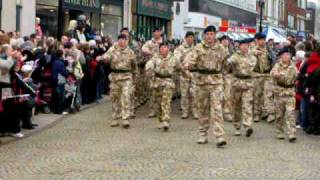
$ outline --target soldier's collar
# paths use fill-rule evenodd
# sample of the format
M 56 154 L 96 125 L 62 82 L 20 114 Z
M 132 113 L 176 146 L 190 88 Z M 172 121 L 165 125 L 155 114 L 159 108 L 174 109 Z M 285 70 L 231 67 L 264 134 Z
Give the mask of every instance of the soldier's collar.
M 290 61 L 289 64 L 285 64 L 280 58 L 280 63 L 279 63 L 281 67 L 288 67 L 292 64 L 291 63 Z
M 185 41 L 183 44 L 184 47 L 189 48 L 187 47 L 192 47 L 194 45 L 188 45 Z
M 219 44 L 220 43 L 216 40 L 214 45 L 212 45 L 208 44 L 204 39 L 202 42 L 203 46 L 206 46 L 204 47 L 215 49 Z
M 152 37 L 152 42 L 157 43 L 162 43 L 163 41 L 163 39 L 161 38 L 157 41 L 153 38 Z

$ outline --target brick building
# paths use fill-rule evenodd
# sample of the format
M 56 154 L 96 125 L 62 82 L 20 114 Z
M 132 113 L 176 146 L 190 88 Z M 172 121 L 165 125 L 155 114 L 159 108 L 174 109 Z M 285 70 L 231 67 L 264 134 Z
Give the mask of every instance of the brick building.
M 286 3 L 287 10 L 286 13 L 285 18 L 285 26 L 287 27 L 286 30 L 288 35 L 293 35 L 306 36 L 305 33 L 306 27 L 305 29 L 306 24 L 306 20 L 307 20 L 306 16 L 306 12 L 307 0 L 287 0 Z

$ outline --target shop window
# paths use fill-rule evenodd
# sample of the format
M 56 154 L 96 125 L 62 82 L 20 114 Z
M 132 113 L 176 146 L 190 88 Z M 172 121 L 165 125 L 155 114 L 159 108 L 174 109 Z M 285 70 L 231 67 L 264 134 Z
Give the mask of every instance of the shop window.
M 101 31 L 104 36 L 108 35 L 114 40 L 116 40 L 119 33 L 123 25 L 123 8 L 124 7 L 111 4 L 103 4 L 101 7 Z
M 58 28 L 58 7 L 54 6 L 38 5 L 36 7 L 36 16 L 40 18 L 41 20 L 41 26 L 44 34 L 48 36 L 52 36 L 56 37 L 57 36 Z

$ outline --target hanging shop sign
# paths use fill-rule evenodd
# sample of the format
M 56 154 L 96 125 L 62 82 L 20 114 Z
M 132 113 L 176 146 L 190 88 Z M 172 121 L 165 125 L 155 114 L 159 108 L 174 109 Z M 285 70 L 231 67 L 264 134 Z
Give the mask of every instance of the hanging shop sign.
M 168 0 L 138 0 L 137 3 L 138 4 L 137 9 L 137 13 L 141 15 L 156 17 L 167 19 L 171 19 L 172 17 L 172 11 L 171 9 L 172 5 L 172 1 Z
M 85 10 L 85 9 L 93 11 L 100 11 L 100 0 L 64 0 L 64 7 L 67 8 L 74 9 L 78 9 Z
M 256 29 L 255 28 L 245 27 L 223 27 L 225 26 L 219 28 L 220 33 L 221 32 L 227 32 L 242 33 L 254 34 L 256 33 Z

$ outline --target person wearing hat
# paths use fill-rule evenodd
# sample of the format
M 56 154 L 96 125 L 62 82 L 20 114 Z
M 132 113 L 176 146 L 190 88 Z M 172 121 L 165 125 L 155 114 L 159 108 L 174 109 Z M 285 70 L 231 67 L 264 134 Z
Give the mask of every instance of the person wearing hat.
M 158 127 L 159 129 L 163 129 L 164 131 L 168 131 L 169 127 L 169 122 L 171 118 L 171 104 L 173 93 L 175 88 L 175 84 L 173 78 L 175 72 L 178 64 L 178 61 L 174 55 L 170 52 L 169 48 L 169 44 L 165 42 L 159 45 L 159 56 L 154 56 L 151 60 L 147 62 L 146 67 L 146 71 L 148 76 L 154 73 L 154 81 L 155 99 L 155 103 L 154 107 L 158 109 L 158 119 L 160 123 Z
M 298 69 L 297 71 L 295 64 L 291 60 L 292 56 L 290 52 L 289 48 L 285 47 L 279 53 L 280 58 L 278 63 L 276 63 L 270 73 L 275 83 L 274 87 L 275 105 L 275 112 L 276 118 L 275 122 L 277 130 L 277 139 L 285 139 L 285 132 L 289 138 L 289 142 L 295 142 L 296 138 L 295 134 L 296 132 L 295 109 L 295 82 L 297 78 L 298 74 Z
M 223 47 L 216 38 L 216 28 L 213 26 L 208 26 L 204 31 L 204 40 L 200 43 L 196 45 L 192 53 L 188 54 L 185 60 L 184 65 L 184 69 L 191 69 L 192 67 L 196 67 L 198 72 L 197 79 L 197 83 L 199 90 L 199 99 L 197 99 L 197 103 L 199 103 L 200 110 L 199 115 L 199 134 L 200 136 L 197 143 L 204 144 L 208 143 L 208 131 L 210 128 L 210 123 L 214 134 L 217 139 L 217 147 L 222 147 L 226 145 L 225 134 L 223 123 L 223 111 L 222 107 L 223 101 L 223 77 L 222 73 L 224 64 L 225 64 L 227 53 Z
M 131 98 L 133 87 L 132 89 L 133 83 L 133 74 L 136 69 L 136 56 L 133 51 L 128 46 L 127 37 L 122 34 L 118 36 L 118 42 L 105 53 L 102 58 L 105 62 L 110 64 L 111 70 L 111 74 L 109 75 L 111 92 L 110 94 L 112 103 L 112 118 L 111 127 L 116 127 L 120 125 L 119 121 L 122 120 L 122 127 L 126 129 L 130 127 L 131 111 L 130 107 L 131 103 Z
M 257 46 L 252 49 L 251 53 L 256 56 L 257 60 L 257 65 L 255 69 L 256 75 L 255 81 L 256 83 L 254 93 L 254 122 L 258 122 L 262 119 L 267 119 L 268 123 L 274 121 L 274 108 L 272 88 L 272 81 L 270 75 L 270 71 L 272 67 L 272 60 L 270 59 L 270 55 L 266 45 L 266 36 L 261 33 L 257 33 L 255 36 Z
M 142 51 L 145 57 L 145 62 L 149 61 L 152 57 L 158 55 L 159 53 L 159 46 L 163 41 L 162 37 L 161 36 L 162 32 L 160 28 L 154 28 L 153 31 L 153 38 L 145 43 L 142 48 Z M 154 105 L 155 104 L 154 100 L 155 96 L 155 92 L 153 86 L 153 76 L 151 76 L 149 80 L 149 94 L 150 92 L 149 99 L 150 97 L 149 102 L 151 112 L 150 113 L 147 117 L 152 118 L 156 116 L 156 113 Z
M 181 118 L 184 119 L 188 118 L 189 114 L 190 109 L 191 111 L 194 119 L 198 119 L 198 109 L 196 105 L 195 101 L 197 97 L 196 94 L 196 90 L 195 77 L 197 72 L 195 67 L 194 67 L 188 72 L 181 72 L 180 75 L 180 82 L 181 100 L 181 104 L 182 113 Z M 174 54 L 179 62 L 180 66 L 182 66 L 186 56 L 188 53 L 192 53 L 192 51 L 194 47 L 194 33 L 190 31 L 186 33 L 185 38 L 183 44 L 178 47 L 174 52 Z
M 239 51 L 233 54 L 227 61 L 227 63 L 231 70 L 234 77 L 232 84 L 231 92 L 233 119 L 233 123 L 236 130 L 235 133 L 236 137 L 241 135 L 241 126 L 243 126 L 246 131 L 246 137 L 250 137 L 253 132 L 252 126 L 253 122 L 253 82 L 252 80 L 254 76 L 254 69 L 256 65 L 257 61 L 256 57 L 249 53 L 249 41 L 250 40 L 246 39 L 239 42 Z
M 132 118 L 135 118 L 135 108 L 137 108 L 140 103 L 138 102 L 142 101 L 143 94 L 142 93 L 144 92 L 142 88 L 143 87 L 143 83 L 140 83 L 142 78 L 141 77 L 141 68 L 140 70 L 138 66 L 137 69 L 137 74 L 134 74 L 133 83 L 133 92 L 132 90 L 133 95 L 130 97 L 132 98 L 131 103 L 132 101 L 131 108 L 131 114 Z M 137 57 L 137 63 L 139 64 L 141 60 L 140 56 L 139 56 L 141 53 L 141 47 L 139 47 L 138 43 L 133 39 L 127 27 L 123 27 L 120 31 L 120 34 L 123 34 L 127 36 L 128 42 L 128 46 L 133 50 Z
M 223 112 L 223 116 L 225 121 L 231 122 L 232 120 L 232 107 L 231 90 L 233 78 L 231 71 L 228 71 L 228 70 L 224 72 L 224 93 Z M 232 55 L 232 51 L 229 45 L 230 45 L 230 40 L 228 36 L 224 35 L 219 39 L 225 50 L 227 54 L 228 54 L 226 58 L 228 58 Z

